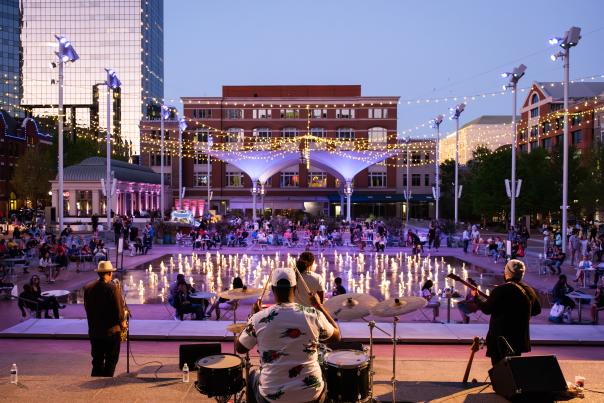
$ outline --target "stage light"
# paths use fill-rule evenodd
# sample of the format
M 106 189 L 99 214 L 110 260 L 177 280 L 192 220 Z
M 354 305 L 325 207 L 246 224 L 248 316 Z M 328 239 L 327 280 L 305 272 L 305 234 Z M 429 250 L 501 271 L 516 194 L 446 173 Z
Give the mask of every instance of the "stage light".
M 62 62 L 74 62 L 80 58 L 68 39 L 62 36 L 54 35 L 58 41 L 59 45 L 59 50 L 57 53 Z
M 117 76 L 116 72 L 114 70 L 110 69 L 105 69 L 107 73 L 107 78 L 106 85 L 111 89 L 115 89 L 121 86 L 121 82 Z

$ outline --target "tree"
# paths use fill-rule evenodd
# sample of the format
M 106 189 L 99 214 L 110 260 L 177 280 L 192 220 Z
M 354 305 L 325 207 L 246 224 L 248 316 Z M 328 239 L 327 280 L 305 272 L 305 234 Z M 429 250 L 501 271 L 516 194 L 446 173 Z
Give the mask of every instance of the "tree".
M 23 199 L 28 199 L 32 201 L 32 207 L 37 207 L 39 201 L 46 200 L 50 189 L 50 180 L 54 179 L 56 172 L 56 164 L 51 155 L 50 150 L 28 148 L 28 149 L 18 160 L 17 166 L 14 170 L 13 176 L 10 183 L 18 196 Z

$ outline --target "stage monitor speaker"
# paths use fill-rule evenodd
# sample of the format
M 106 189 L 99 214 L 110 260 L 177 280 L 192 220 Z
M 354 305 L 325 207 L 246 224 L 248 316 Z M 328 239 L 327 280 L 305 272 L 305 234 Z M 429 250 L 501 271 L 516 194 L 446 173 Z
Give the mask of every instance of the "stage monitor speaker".
M 201 343 L 197 344 L 183 344 L 179 346 L 179 367 L 181 370 L 185 362 L 192 372 L 195 368 L 195 363 L 200 359 L 212 355 L 216 355 L 221 353 L 221 343 Z
M 489 373 L 493 388 L 496 393 L 510 400 L 533 401 L 550 401 L 563 394 L 567 391 L 567 385 L 557 360 L 552 354 L 545 356 L 507 357 L 503 359 L 492 368 Z

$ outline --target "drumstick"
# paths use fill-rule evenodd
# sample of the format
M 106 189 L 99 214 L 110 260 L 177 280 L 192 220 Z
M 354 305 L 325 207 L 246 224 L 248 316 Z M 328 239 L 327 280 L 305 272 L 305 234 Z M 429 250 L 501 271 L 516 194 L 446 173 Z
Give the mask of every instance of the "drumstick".
M 295 265 L 294 268 L 297 274 L 300 279 L 302 284 L 306 291 L 309 295 L 313 295 L 312 294 L 307 284 L 303 278 L 302 275 Z
M 261 305 L 263 298 L 267 290 L 268 286 L 268 285 L 271 281 L 272 274 L 275 267 L 274 265 L 270 270 L 268 278 L 264 286 L 262 293 L 258 299 L 259 305 Z

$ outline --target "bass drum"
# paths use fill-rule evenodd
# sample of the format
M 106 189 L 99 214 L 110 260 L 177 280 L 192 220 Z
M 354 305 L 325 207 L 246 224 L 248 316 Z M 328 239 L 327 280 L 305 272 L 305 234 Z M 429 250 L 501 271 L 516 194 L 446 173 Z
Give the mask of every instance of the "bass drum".
M 196 387 L 199 392 L 209 397 L 225 397 L 233 395 L 241 391 L 244 387 L 243 370 L 244 366 L 243 361 L 239 356 L 232 354 L 222 354 L 218 355 L 214 355 L 199 359 L 196 363 L 198 378 L 196 383 Z
M 324 371 L 327 385 L 327 395 L 330 400 L 334 402 L 360 402 L 367 401 L 370 397 L 370 376 L 369 357 L 361 351 L 355 350 L 339 350 L 328 353 L 325 357 Z

